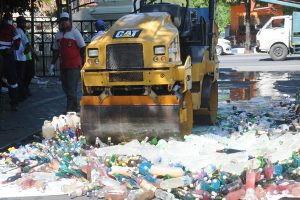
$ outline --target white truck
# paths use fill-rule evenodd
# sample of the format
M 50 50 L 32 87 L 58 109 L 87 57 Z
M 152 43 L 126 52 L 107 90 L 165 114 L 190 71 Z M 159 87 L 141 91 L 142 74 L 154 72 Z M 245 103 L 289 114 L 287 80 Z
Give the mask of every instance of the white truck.
M 290 17 L 290 15 L 280 16 L 271 17 L 269 21 L 260 29 L 256 36 L 256 52 L 267 52 L 271 57 L 273 61 L 285 60 L 288 54 L 300 54 L 300 12 L 294 12 Z

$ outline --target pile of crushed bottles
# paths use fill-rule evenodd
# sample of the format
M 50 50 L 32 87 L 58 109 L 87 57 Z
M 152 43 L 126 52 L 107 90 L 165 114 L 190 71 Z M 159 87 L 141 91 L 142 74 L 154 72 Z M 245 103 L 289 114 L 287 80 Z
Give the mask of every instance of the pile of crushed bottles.
M 229 200 L 240 199 L 264 199 L 269 196 L 281 194 L 300 197 L 300 151 L 294 151 L 290 159 L 272 164 L 266 157 L 250 157 L 251 164 L 245 168 L 242 174 L 236 175 L 228 173 L 211 164 L 197 172 L 190 171 L 182 165 L 174 164 L 168 166 L 152 163 L 138 155 L 122 155 L 98 156 L 97 151 L 102 149 L 87 144 L 84 136 L 77 132 L 68 128 L 62 131 L 56 130 L 54 137 L 39 143 L 34 142 L 18 148 L 10 148 L 7 153 L 2 153 L 0 165 L 7 165 L 7 170 L 0 173 L 16 172 L 2 181 L 1 185 L 16 184 L 23 190 L 34 188 L 40 191 L 47 190 L 49 182 L 65 178 L 76 179 L 75 183 L 63 185 L 61 189 L 63 193 L 68 194 L 72 198 L 84 195 L 99 199 L 168 199 L 220 199 L 225 198 Z M 224 149 L 219 152 L 230 154 L 240 152 L 234 149 Z M 153 139 L 149 142 L 155 145 L 157 139 Z M 100 146 L 98 138 L 96 146 Z
M 246 132 L 253 132 L 256 134 L 267 134 L 270 136 L 275 136 L 282 133 L 287 132 L 292 132 L 296 133 L 300 131 L 299 121 L 300 111 L 300 92 L 296 93 L 296 98 L 291 98 L 287 96 L 284 96 L 275 100 L 265 101 L 255 101 L 256 99 L 251 100 L 246 102 L 232 102 L 229 100 L 224 104 L 222 104 L 221 109 L 228 108 L 220 114 L 220 111 L 218 115 L 218 120 L 216 126 L 212 127 L 212 131 L 217 132 L 223 136 L 237 135 L 241 135 Z
M 54 118 L 50 121 L 45 121 L 43 128 L 43 135 L 45 139 L 40 142 L 35 142 L 16 148 L 12 147 L 6 152 L 0 153 L 0 186 L 9 189 L 9 185 L 17 185 L 20 191 L 34 189 L 42 193 L 50 189 L 51 182 L 67 179 L 73 179 L 72 183 L 63 184 L 60 189 L 62 194 L 68 194 L 71 198 L 86 196 L 96 199 L 104 199 L 119 200 L 124 199 L 133 200 L 148 199 L 165 200 L 182 199 L 186 200 L 199 199 L 225 199 L 229 200 L 244 199 L 250 200 L 263 199 L 271 199 L 276 196 L 285 196 L 300 197 L 300 146 L 292 152 L 289 158 L 272 163 L 268 156 L 249 156 L 249 163 L 240 174 L 235 174 L 224 171 L 222 167 L 210 164 L 198 171 L 191 170 L 179 163 L 172 163 L 168 165 L 152 162 L 140 155 L 117 154 L 103 155 L 98 153 L 113 146 L 108 137 L 108 143 L 103 143 L 98 137 L 94 145 L 88 144 L 80 128 L 80 119 L 74 112 Z M 226 119 L 218 119 L 224 130 L 230 130 L 234 134 L 237 130 L 240 134 L 253 131 L 258 137 L 262 134 L 273 135 L 270 130 L 281 130 L 279 134 L 290 132 L 298 135 L 300 131 L 299 120 L 299 106 L 291 101 L 287 102 L 280 101 L 272 112 L 263 112 L 259 113 L 242 111 L 236 107 L 232 106 L 231 115 Z M 141 142 L 155 147 L 161 145 L 163 140 L 155 138 L 146 138 Z M 230 148 L 219 149 L 217 153 L 230 154 L 238 154 L 244 150 Z M 275 114 L 276 109 L 283 108 L 287 111 L 280 115 Z M 224 127 L 224 123 L 228 123 L 228 128 Z M 269 124 L 263 128 L 262 124 Z

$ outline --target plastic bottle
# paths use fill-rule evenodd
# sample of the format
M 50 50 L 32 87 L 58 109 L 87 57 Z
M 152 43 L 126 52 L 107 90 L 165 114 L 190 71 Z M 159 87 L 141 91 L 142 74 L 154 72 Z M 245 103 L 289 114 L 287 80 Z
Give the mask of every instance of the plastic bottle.
M 250 166 L 246 173 L 246 189 L 254 189 L 255 187 L 255 182 L 256 174 L 252 167 L 253 166 Z
M 183 187 L 188 185 L 192 183 L 192 178 L 188 176 L 181 176 L 183 177 L 172 178 L 164 180 L 160 183 L 160 188 L 164 189 L 165 190 L 171 189 L 179 187 Z
M 43 125 L 42 128 L 42 134 L 44 138 L 48 140 L 49 139 L 50 139 L 55 136 L 55 129 L 51 123 L 50 121 L 46 120 L 45 120 Z
M 286 189 L 290 192 L 288 193 L 291 193 L 293 188 L 295 188 L 300 187 L 300 183 L 298 182 L 294 183 L 292 183 L 288 185 Z
M 108 146 L 108 145 L 102 142 L 99 137 L 96 137 L 95 143 L 95 147 L 98 148 L 102 148 Z
M 70 197 L 73 198 L 79 197 L 84 195 L 88 192 L 92 190 L 93 186 L 92 184 L 88 184 L 83 186 L 79 188 L 78 188 L 74 191 L 70 193 L 69 194 Z
M 241 150 L 228 148 L 225 148 L 221 150 L 217 150 L 216 152 L 221 153 L 231 154 L 234 153 L 245 152 L 245 150 Z
M 261 187 L 263 186 L 259 185 L 255 188 L 255 192 L 258 199 L 262 200 L 266 198 L 266 191 Z
M 66 127 L 67 123 L 66 125 L 66 116 L 65 115 L 61 115 L 59 116 L 58 125 L 58 130 L 62 132 Z
M 280 176 L 282 174 L 283 170 L 283 166 L 280 164 L 278 164 L 274 166 L 274 175 L 276 176 Z
M 84 194 L 84 192 L 82 188 L 77 188 L 76 190 L 70 193 L 69 194 L 70 198 L 74 198 L 83 196 Z
M 104 176 L 100 176 L 102 177 L 99 177 L 99 181 L 100 185 L 107 186 L 117 186 L 121 184 L 117 181 L 109 177 Z
M 258 200 L 257 196 L 256 195 L 255 190 L 251 188 L 250 188 L 246 190 L 246 193 L 244 198 L 242 199 L 245 200 Z
M 71 193 L 74 191 L 75 191 L 79 188 L 82 187 L 82 184 L 74 183 L 70 184 L 63 185 L 61 188 L 61 191 L 64 193 L 70 194 Z
M 291 193 L 293 196 L 298 197 L 300 196 L 300 186 L 296 187 L 295 187 L 291 189 Z
M 123 200 L 127 197 L 128 193 L 126 187 L 122 185 L 118 185 L 116 186 L 108 186 L 104 187 L 104 195 L 105 199 L 114 200 Z
M 131 190 L 128 195 L 127 198 L 127 200 L 149 200 L 154 198 L 154 192 L 152 191 L 148 191 L 143 189 L 139 189 L 137 190 Z
M 75 134 L 78 139 L 84 134 L 82 133 L 80 123 L 77 123 L 75 127 Z
M 246 193 L 244 189 L 240 189 L 235 191 L 234 191 L 227 194 L 225 198 L 227 200 L 237 200 L 241 199 L 245 196 L 245 192 Z
M 74 128 L 76 124 L 73 123 L 72 116 L 72 115 L 76 114 L 75 115 L 77 114 L 74 112 L 67 112 L 66 117 L 66 124 L 68 127 L 69 128 Z
M 243 185 L 241 180 L 239 179 L 236 180 L 228 184 L 226 184 L 221 188 L 221 192 L 224 194 L 225 194 L 241 189 Z
M 163 190 L 159 189 L 158 188 L 155 192 L 155 197 L 160 199 L 167 200 L 174 200 L 175 198 L 175 196 L 173 194 Z
M 220 189 L 221 183 L 218 179 L 216 179 L 216 178 L 212 180 L 211 183 L 211 187 L 212 187 L 214 191 L 218 191 Z
M 132 167 L 125 167 L 117 166 L 113 166 L 112 165 L 111 170 L 109 173 L 114 175 L 115 174 L 120 174 L 124 176 L 130 177 L 132 173 L 134 170 L 134 168 Z
M 176 167 L 172 167 L 160 165 L 152 165 L 150 168 L 149 172 L 153 175 L 160 176 L 165 176 L 167 175 L 173 177 L 182 177 L 184 174 L 184 172 L 182 168 Z
M 22 177 L 22 174 L 20 173 L 18 173 L 14 175 L 9 177 L 4 181 L 2 181 L 2 184 L 4 184 L 12 182 Z
M 91 183 L 95 182 L 97 178 L 99 175 L 97 171 L 97 169 L 95 165 L 94 159 L 90 156 L 92 155 L 89 155 L 88 158 L 87 176 L 88 181 Z
M 60 117 L 54 116 L 52 119 L 51 123 L 52 125 L 55 129 L 56 130 L 58 128 L 59 118 Z
M 266 189 L 264 190 L 268 193 L 267 194 L 275 195 L 273 194 L 278 194 L 277 187 L 278 186 L 274 183 L 272 183 L 270 184 L 265 186 Z
M 270 179 L 273 178 L 274 168 L 274 167 L 271 162 L 268 162 L 264 170 L 264 175 L 266 179 Z
M 131 178 L 135 180 L 138 185 L 142 188 L 148 191 L 152 191 L 155 192 L 157 188 L 156 186 L 155 186 L 151 183 L 142 177 L 140 176 L 131 176 Z

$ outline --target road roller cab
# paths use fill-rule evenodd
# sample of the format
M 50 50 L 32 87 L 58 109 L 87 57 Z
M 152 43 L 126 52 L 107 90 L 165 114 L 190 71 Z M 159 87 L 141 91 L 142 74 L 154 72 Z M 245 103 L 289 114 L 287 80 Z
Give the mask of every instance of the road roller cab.
M 214 1 L 210 0 L 211 7 L 210 16 L 207 20 L 201 14 L 200 10 L 188 8 L 188 1 L 185 7 L 161 2 L 156 4 L 140 1 L 139 10 L 134 6 L 136 12 L 125 16 L 116 21 L 110 29 L 103 35 L 97 38 L 88 45 L 86 52 L 86 61 L 81 73 L 82 78 L 83 94 L 81 101 L 81 126 L 89 141 L 93 142 L 97 136 L 106 141 L 109 136 L 114 142 L 128 141 L 132 139 L 142 139 L 146 136 L 162 138 L 191 134 L 194 120 L 214 123 L 216 119 L 217 107 L 217 85 L 218 69 L 214 46 L 213 34 L 213 27 L 214 11 Z

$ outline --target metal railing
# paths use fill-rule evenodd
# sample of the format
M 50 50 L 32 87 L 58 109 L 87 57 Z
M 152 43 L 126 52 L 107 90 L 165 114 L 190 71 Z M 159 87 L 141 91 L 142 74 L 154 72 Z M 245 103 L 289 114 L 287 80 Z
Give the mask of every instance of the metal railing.
M 90 6 L 97 4 L 97 2 L 100 0 L 71 0 L 70 3 L 71 7 L 71 11 L 74 13 L 74 12 L 78 12 L 81 7 L 85 7 Z
M 48 76 L 48 67 L 50 64 L 52 56 L 52 47 L 56 32 L 58 31 L 58 24 L 56 18 L 44 17 L 42 18 L 35 18 L 34 25 L 34 33 L 33 31 L 34 39 L 34 48 L 39 58 L 39 61 L 35 61 L 35 68 L 37 76 Z M 95 20 L 74 20 L 72 23 L 73 27 L 77 28 L 81 33 L 87 45 L 89 43 L 93 35 L 96 33 L 94 23 L 95 25 Z M 107 29 L 114 23 L 114 20 L 106 20 L 105 23 Z M 59 75 L 59 60 L 56 65 L 55 75 Z

